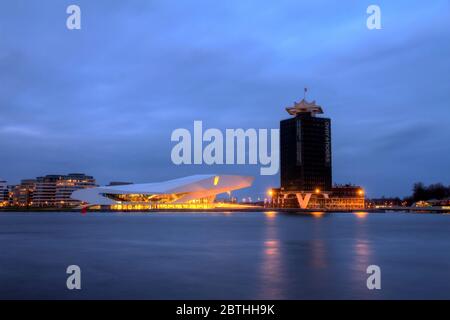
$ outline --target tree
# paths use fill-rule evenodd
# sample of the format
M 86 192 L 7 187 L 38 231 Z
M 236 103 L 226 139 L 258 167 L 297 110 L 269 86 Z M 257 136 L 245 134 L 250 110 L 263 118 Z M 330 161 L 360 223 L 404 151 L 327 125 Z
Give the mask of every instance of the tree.
M 416 182 L 413 187 L 413 194 L 411 198 L 413 202 L 430 200 L 435 199 L 439 200 L 444 199 L 450 196 L 450 186 L 446 187 L 442 183 L 438 183 L 432 184 L 427 187 L 421 182 Z

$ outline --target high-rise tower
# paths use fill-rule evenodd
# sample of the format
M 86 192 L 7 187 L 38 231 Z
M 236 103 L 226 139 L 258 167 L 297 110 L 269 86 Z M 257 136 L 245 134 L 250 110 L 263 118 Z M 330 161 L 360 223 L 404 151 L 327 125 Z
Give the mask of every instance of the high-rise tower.
M 323 109 L 314 102 L 309 103 L 304 99 L 285 110 L 293 117 L 280 122 L 280 158 L 281 190 L 290 191 L 330 191 L 332 188 L 332 168 L 331 145 L 331 119 L 316 116 L 323 113 Z

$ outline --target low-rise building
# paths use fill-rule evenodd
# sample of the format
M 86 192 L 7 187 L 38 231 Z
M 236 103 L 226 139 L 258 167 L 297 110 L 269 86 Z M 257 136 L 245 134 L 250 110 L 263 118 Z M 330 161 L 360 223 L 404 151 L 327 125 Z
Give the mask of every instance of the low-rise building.
M 0 207 L 3 207 L 8 205 L 9 194 L 8 193 L 7 182 L 4 180 L 0 180 Z
M 276 208 L 293 208 L 317 210 L 323 209 L 330 210 L 359 210 L 365 208 L 365 198 L 364 191 L 361 187 L 352 185 L 334 185 L 330 191 L 323 191 L 319 189 L 312 191 L 306 191 L 284 190 L 283 188 L 271 189 L 269 193 L 271 200 L 268 204 L 268 206 Z
M 33 205 L 37 207 L 71 207 L 79 205 L 80 202 L 71 198 L 71 194 L 76 190 L 81 189 L 88 188 L 96 186 L 95 179 L 91 176 L 79 173 L 73 173 L 66 175 L 49 175 L 36 178 L 36 189 L 33 201 Z
M 72 199 L 71 196 L 74 191 L 81 189 L 91 188 L 96 186 L 96 181 L 92 176 L 88 176 L 84 174 L 76 173 L 71 173 L 66 176 L 62 176 L 56 183 L 55 196 L 55 202 L 57 207 L 73 207 L 79 205 L 80 201 Z
M 39 207 L 56 207 L 56 197 L 55 199 L 56 191 L 56 183 L 64 176 L 60 175 L 45 175 L 47 176 L 37 177 L 36 188 L 34 196 L 34 206 Z
M 23 179 L 20 184 L 13 187 L 12 192 L 12 205 L 18 207 L 29 207 L 33 206 L 33 196 L 35 191 L 36 185 L 36 179 Z
M 405 201 L 403 201 L 399 198 L 375 198 L 371 199 L 367 199 L 367 207 L 370 208 L 389 208 L 403 206 L 407 206 L 408 203 Z

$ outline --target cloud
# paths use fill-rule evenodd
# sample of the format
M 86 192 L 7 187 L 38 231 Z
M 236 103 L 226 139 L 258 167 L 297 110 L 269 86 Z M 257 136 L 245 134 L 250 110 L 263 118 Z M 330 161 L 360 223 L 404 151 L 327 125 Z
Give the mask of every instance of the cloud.
M 10 126 L 6 126 L 0 127 L 0 135 L 9 135 L 14 137 L 17 136 L 27 136 L 36 137 L 41 135 L 41 132 L 35 128 L 28 127 L 19 125 L 8 125 Z

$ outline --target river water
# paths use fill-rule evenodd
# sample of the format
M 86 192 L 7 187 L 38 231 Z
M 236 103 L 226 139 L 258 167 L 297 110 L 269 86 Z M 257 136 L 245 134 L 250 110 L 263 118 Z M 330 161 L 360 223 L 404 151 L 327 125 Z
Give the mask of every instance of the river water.
M 0 213 L 0 299 L 422 299 L 450 299 L 450 215 L 395 213 L 342 213 L 297 215 L 272 212 L 248 213 L 113 213 Z M 81 290 L 68 290 L 66 286 L 66 270 L 69 265 L 78 265 L 81 270 Z M 369 290 L 366 285 L 368 265 L 379 265 L 381 273 L 381 290 Z

